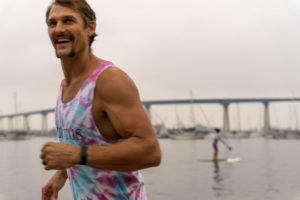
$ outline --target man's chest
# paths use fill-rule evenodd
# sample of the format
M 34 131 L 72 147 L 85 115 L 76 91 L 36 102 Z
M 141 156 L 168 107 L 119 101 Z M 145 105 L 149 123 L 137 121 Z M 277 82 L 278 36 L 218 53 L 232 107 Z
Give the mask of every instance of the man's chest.
M 63 86 L 62 91 L 62 102 L 64 102 L 64 103 L 72 101 L 76 96 L 79 92 L 81 88 L 81 84 L 73 84 L 68 86 Z

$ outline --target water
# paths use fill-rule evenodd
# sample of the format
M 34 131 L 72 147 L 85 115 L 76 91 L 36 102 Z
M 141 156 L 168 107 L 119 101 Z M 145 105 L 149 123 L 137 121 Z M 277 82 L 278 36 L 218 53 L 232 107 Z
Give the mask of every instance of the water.
M 160 140 L 160 144 L 163 152 L 163 159 L 160 167 L 147 169 L 142 171 L 145 181 L 149 200 L 229 200 L 300 200 L 300 161 L 297 156 L 300 155 L 300 140 L 275 140 L 269 139 L 258 138 L 254 139 L 250 139 L 228 140 L 234 149 L 230 152 L 220 144 L 220 157 L 224 158 L 235 157 L 242 157 L 242 161 L 237 163 L 218 162 L 218 166 L 212 162 L 197 162 L 196 159 L 208 159 L 212 158 L 211 140 L 180 141 L 168 140 Z M 0 141 L 0 153 L 1 157 L 0 166 L 0 200 L 6 200 L 29 199 L 33 200 L 40 199 L 42 187 L 52 175 L 55 171 L 45 171 L 39 158 L 40 147 L 47 141 L 54 141 L 54 138 L 35 138 L 25 141 Z M 71 193 L 68 182 L 59 194 L 59 199 L 65 200 L 72 199 Z

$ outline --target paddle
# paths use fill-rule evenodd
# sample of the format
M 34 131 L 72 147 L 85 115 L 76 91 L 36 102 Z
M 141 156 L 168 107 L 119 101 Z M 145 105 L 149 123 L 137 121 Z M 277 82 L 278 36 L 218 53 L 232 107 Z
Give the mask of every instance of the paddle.
M 224 140 L 220 138 L 220 140 L 228 149 L 230 152 L 232 149 L 232 147 L 227 144 Z

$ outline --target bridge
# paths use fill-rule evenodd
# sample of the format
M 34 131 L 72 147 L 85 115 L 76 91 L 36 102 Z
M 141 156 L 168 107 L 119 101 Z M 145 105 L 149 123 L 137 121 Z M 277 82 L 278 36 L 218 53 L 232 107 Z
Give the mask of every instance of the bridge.
M 262 103 L 264 107 L 264 122 L 263 131 L 266 133 L 270 131 L 269 103 L 288 102 L 300 102 L 300 98 L 228 98 L 226 99 L 188 99 L 170 100 L 166 100 L 144 101 L 142 102 L 151 121 L 151 107 L 154 106 L 166 105 L 187 104 L 221 104 L 223 107 L 223 129 L 222 129 L 224 133 L 230 132 L 229 119 L 229 113 L 228 108 L 230 104 L 235 103 Z M 0 116 L 0 122 L 4 119 L 8 119 L 8 128 L 10 131 L 14 130 L 13 123 L 13 118 L 18 117 L 24 117 L 24 125 L 23 127 L 24 131 L 30 130 L 29 122 L 28 117 L 32 115 L 42 115 L 42 124 L 41 131 L 46 133 L 47 129 L 47 115 L 55 111 L 54 109 L 46 109 L 44 110 L 40 110 L 20 113 L 14 114 L 4 115 Z

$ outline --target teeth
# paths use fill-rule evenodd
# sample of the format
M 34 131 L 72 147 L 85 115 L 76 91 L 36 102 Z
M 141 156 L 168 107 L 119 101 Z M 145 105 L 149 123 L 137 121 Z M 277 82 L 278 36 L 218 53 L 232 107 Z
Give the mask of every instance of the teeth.
M 71 40 L 65 39 L 59 39 L 55 41 L 57 42 L 55 43 L 61 44 L 59 43 L 68 42 Z

